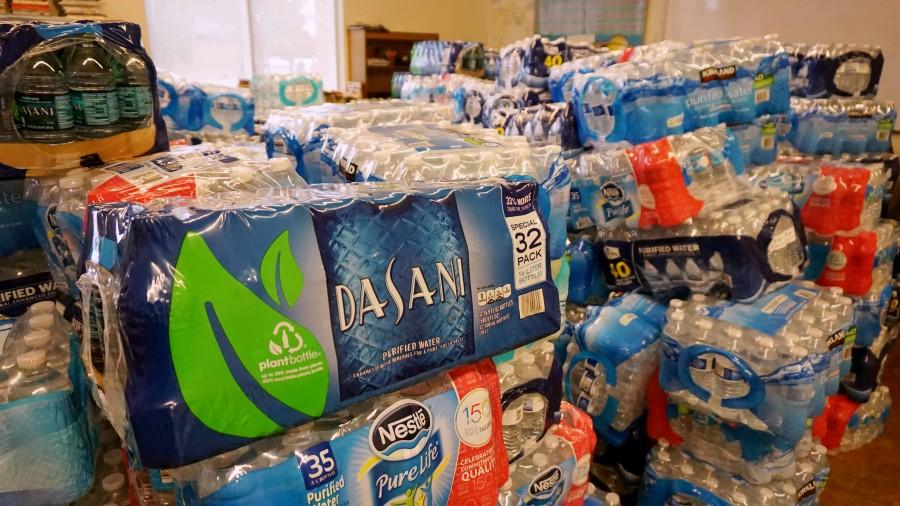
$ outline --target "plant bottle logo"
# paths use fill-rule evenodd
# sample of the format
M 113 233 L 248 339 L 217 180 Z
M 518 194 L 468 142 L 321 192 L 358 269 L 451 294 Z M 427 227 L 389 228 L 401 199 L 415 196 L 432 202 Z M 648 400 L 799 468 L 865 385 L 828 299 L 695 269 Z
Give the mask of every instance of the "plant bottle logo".
M 269 350 L 272 355 L 279 356 L 285 354 L 292 354 L 301 350 L 304 344 L 303 338 L 296 330 L 290 322 L 282 321 L 277 324 L 272 332 L 274 337 L 269 342 Z
M 388 408 L 373 422 L 369 435 L 369 441 L 370 447 L 374 454 L 384 460 L 393 461 L 404 460 L 419 453 L 425 445 L 432 430 L 433 419 L 430 409 L 418 401 L 410 400 L 401 400 Z

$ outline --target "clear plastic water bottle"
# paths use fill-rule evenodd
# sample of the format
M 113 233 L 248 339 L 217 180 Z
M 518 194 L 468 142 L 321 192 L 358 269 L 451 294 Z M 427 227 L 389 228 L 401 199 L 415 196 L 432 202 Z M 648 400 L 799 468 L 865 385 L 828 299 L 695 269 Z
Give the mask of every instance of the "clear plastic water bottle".
M 74 139 L 74 124 L 71 97 L 63 72 L 61 63 L 53 52 L 45 52 L 26 59 L 20 64 L 22 69 L 15 92 L 15 100 L 21 136 L 31 141 L 49 143 L 65 143 Z
M 545 423 L 546 403 L 544 397 L 540 394 L 532 392 L 524 395 L 522 407 L 523 411 L 522 430 L 523 438 L 526 442 L 539 438 L 543 432 Z M 519 383 L 523 384 L 542 377 L 541 370 L 537 367 L 534 355 L 528 351 L 519 356 L 515 370 Z
M 119 114 L 116 80 L 109 63 L 106 51 L 94 42 L 80 42 L 72 51 L 66 65 L 66 77 L 71 95 L 76 135 L 81 138 L 91 138 L 104 137 L 115 133 L 118 128 Z
M 114 60 L 114 67 L 116 75 L 116 94 L 121 128 L 125 130 L 133 130 L 147 125 L 151 117 L 153 102 L 150 84 L 149 74 L 144 61 L 132 53 L 126 51 Z
M 30 350 L 43 350 L 46 354 L 46 363 L 48 367 L 63 371 L 67 368 L 69 361 L 68 351 L 60 348 L 53 340 L 50 332 L 46 329 L 33 329 L 23 336 L 23 341 L 26 347 Z
M 18 371 L 16 375 L 9 380 L 8 401 L 13 401 L 35 395 L 42 395 L 50 392 L 63 391 L 72 388 L 66 376 L 54 369 L 47 366 L 47 353 L 43 350 L 39 349 L 22 353 L 17 356 L 16 363 Z

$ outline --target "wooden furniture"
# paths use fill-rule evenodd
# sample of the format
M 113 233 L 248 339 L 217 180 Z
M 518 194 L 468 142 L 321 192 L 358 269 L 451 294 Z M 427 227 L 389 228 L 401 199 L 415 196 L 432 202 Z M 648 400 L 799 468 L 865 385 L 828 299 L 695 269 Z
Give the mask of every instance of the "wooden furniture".
M 366 98 L 385 98 L 391 95 L 391 79 L 394 72 L 404 72 L 409 70 L 410 54 L 414 42 L 429 40 L 438 40 L 438 33 L 389 32 L 369 31 L 362 27 L 351 27 L 348 31 L 350 58 L 349 81 L 360 82 L 362 90 L 362 96 Z

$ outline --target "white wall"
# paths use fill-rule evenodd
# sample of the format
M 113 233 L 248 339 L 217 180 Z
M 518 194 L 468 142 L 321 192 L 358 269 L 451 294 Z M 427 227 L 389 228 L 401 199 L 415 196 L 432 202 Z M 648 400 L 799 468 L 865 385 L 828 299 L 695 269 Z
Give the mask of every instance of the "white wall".
M 656 39 L 690 40 L 776 33 L 786 42 L 853 42 L 880 45 L 885 56 L 885 64 L 880 83 L 879 98 L 900 101 L 900 30 L 897 25 L 900 20 L 900 0 L 751 0 L 651 0 L 651 8 L 665 13 L 664 19 L 653 18 L 653 25 L 648 26 L 648 35 Z
M 150 51 L 150 44 L 146 13 L 144 0 L 112 0 L 104 3 L 107 17 L 113 20 L 120 20 L 138 23 L 141 25 L 142 39 L 142 44 Z

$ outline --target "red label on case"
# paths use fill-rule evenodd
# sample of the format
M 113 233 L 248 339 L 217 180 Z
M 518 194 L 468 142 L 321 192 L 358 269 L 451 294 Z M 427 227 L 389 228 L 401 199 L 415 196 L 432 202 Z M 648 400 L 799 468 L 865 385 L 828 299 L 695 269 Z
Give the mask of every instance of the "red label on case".
M 875 232 L 868 231 L 852 236 L 837 235 L 833 239 L 824 270 L 817 281 L 819 285 L 831 287 L 841 287 L 845 293 L 860 296 L 865 295 L 871 287 L 873 281 L 872 276 L 877 245 L 877 236 Z
M 801 210 L 801 214 L 804 225 L 821 235 L 831 235 L 837 232 L 853 230 L 860 226 L 870 172 L 863 168 L 848 168 L 823 166 L 818 178 L 813 184 L 812 192 Z
M 685 183 L 681 166 L 675 156 L 667 139 L 661 139 L 657 141 L 644 143 L 625 151 L 632 165 L 638 187 L 638 193 L 641 207 L 639 227 L 645 228 L 657 225 L 665 227 L 676 226 L 697 215 L 703 207 L 703 202 L 692 196 Z

